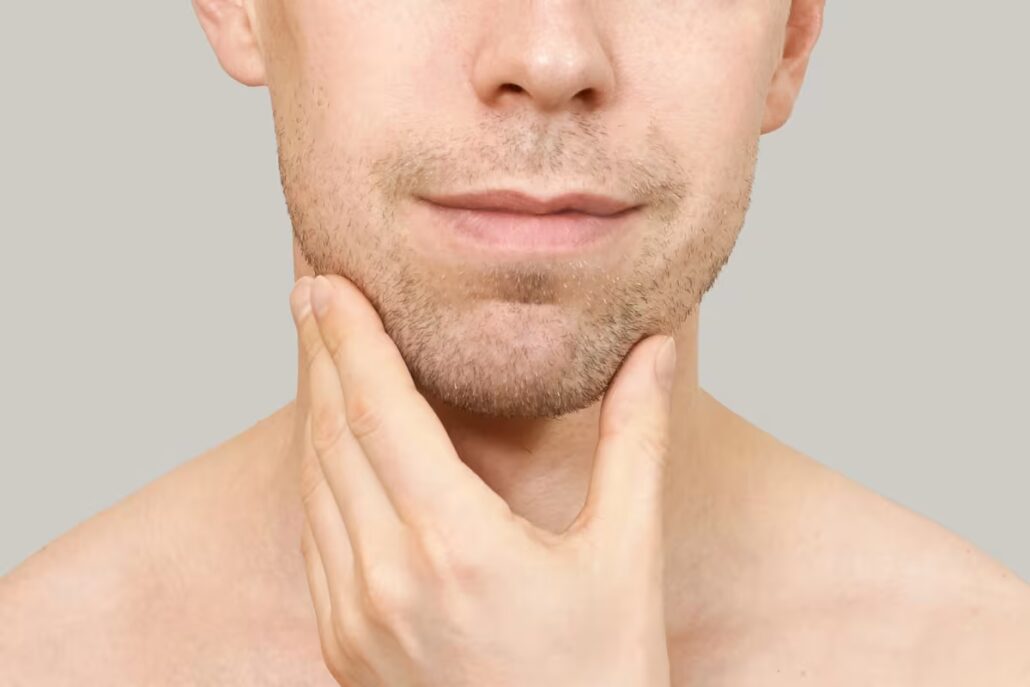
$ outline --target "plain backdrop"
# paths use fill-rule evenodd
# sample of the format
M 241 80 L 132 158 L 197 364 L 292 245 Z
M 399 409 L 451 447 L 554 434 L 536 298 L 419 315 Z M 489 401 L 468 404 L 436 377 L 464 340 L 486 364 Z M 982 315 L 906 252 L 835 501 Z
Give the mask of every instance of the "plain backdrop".
M 1025 35 L 1030 5 L 1007 1 L 829 0 L 824 29 L 794 116 L 784 129 L 763 138 L 751 210 L 732 258 L 702 304 L 700 361 L 702 386 L 755 425 L 872 489 L 947 526 L 1030 580 L 1030 498 L 1028 274 L 1028 50 Z M 83 3 L 9 3 L 0 13 L 0 310 L 3 314 L 0 377 L 0 574 L 64 532 L 182 462 L 245 429 L 294 397 L 295 339 L 287 301 L 292 282 L 290 228 L 279 184 L 268 92 L 239 85 L 221 71 L 187 2 L 109 0 Z

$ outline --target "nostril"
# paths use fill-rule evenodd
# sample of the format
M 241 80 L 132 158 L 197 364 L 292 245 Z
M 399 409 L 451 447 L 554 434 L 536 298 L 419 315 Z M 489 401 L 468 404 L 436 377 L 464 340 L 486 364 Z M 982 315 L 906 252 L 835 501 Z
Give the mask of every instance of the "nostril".
M 519 93 L 524 92 L 524 89 L 518 85 L 513 83 L 505 83 L 501 85 L 500 89 L 502 92 L 506 92 Z
M 580 99 L 583 102 L 592 107 L 597 105 L 600 98 L 598 91 L 591 87 L 583 89 L 576 94 L 576 98 Z

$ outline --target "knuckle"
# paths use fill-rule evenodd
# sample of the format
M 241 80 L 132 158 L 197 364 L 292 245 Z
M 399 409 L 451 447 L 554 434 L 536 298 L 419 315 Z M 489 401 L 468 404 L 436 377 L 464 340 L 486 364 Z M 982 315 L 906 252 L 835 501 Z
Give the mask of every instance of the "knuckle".
M 335 407 L 328 406 L 321 406 L 311 409 L 311 438 L 314 448 L 320 453 L 330 450 L 338 444 L 343 434 L 346 424 L 344 419 Z
M 363 571 L 363 583 L 360 589 L 360 601 L 362 608 L 369 618 L 381 624 L 387 624 L 399 618 L 407 611 L 411 597 L 411 584 L 406 573 L 394 564 L 379 564 Z
M 482 579 L 484 572 L 478 560 L 471 552 L 471 546 L 458 544 L 453 537 L 448 537 L 432 527 L 421 528 L 419 539 L 421 551 L 435 579 L 463 587 L 470 587 L 475 585 Z
M 317 365 L 319 364 L 320 350 L 322 347 L 321 341 L 316 337 L 303 337 L 301 341 L 301 347 L 303 351 L 303 357 L 306 364 L 306 371 L 309 376 L 315 374 Z
M 330 313 L 330 321 L 321 323 L 319 330 L 321 339 L 328 354 L 334 363 L 338 365 L 341 361 L 343 354 L 342 340 L 335 327 L 333 321 L 333 317 Z
M 303 504 L 308 505 L 314 503 L 314 499 L 316 492 L 324 482 L 324 474 L 316 462 L 307 456 L 303 456 L 299 470 L 300 474 L 299 479 L 301 498 Z
M 645 459 L 649 459 L 659 464 L 664 463 L 669 446 L 669 434 L 658 421 L 649 421 L 643 418 L 638 418 L 631 422 L 609 424 L 601 433 L 600 441 L 604 444 L 609 444 L 621 451 L 626 450 Z
M 361 439 L 378 433 L 382 427 L 384 421 L 381 413 L 372 402 L 368 396 L 358 391 L 349 394 L 345 401 L 346 420 L 351 432 L 356 438 Z
M 669 446 L 669 440 L 667 435 L 663 432 L 659 431 L 655 428 L 650 428 L 636 434 L 634 442 L 637 451 L 647 458 L 652 460 L 659 465 L 664 464 Z

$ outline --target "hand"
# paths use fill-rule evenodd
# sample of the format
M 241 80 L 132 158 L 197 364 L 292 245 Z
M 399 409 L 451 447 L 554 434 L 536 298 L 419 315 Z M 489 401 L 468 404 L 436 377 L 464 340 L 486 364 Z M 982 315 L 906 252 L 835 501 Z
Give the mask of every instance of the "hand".
M 670 685 L 663 607 L 662 487 L 668 431 L 669 390 L 656 380 L 656 355 L 667 337 L 651 336 L 631 350 L 602 401 L 598 444 L 586 505 L 571 526 L 559 535 L 536 527 L 517 514 L 460 459 L 437 415 L 417 390 L 399 352 L 375 310 L 355 285 L 340 276 L 299 279 L 290 298 L 308 384 L 304 497 L 306 520 L 302 544 L 324 659 L 333 677 L 345 687 L 662 687 Z

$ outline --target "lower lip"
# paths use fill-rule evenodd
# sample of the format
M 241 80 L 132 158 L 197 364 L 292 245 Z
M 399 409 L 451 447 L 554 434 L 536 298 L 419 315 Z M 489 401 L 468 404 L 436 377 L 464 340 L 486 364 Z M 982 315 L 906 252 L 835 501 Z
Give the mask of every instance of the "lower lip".
M 613 215 L 600 216 L 577 212 L 568 212 L 539 215 L 503 211 L 456 208 L 439 205 L 426 201 L 433 213 L 452 229 L 461 242 L 504 253 L 555 254 L 579 252 L 620 234 L 627 223 L 636 213 L 636 208 L 631 208 Z

